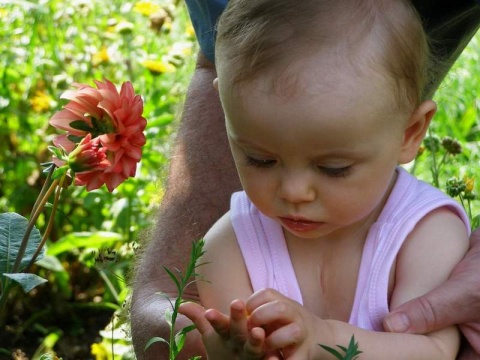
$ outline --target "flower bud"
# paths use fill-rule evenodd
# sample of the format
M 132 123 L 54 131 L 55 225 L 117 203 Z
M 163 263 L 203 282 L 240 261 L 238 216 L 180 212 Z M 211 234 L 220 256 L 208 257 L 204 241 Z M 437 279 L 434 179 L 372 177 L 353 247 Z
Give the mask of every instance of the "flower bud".
M 101 146 L 99 138 L 91 139 L 91 134 L 87 134 L 77 147 L 68 155 L 68 164 L 71 170 L 75 173 L 79 173 L 91 171 L 95 171 L 107 168 L 110 164 L 107 158 L 106 152 L 106 148 Z

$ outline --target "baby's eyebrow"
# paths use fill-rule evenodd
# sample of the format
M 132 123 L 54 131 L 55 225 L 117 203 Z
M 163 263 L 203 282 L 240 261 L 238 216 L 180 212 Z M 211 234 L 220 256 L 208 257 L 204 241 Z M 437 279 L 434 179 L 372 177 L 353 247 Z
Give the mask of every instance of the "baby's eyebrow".
M 237 145 L 249 147 L 258 150 L 267 152 L 269 151 L 261 146 L 261 145 L 254 143 L 248 139 L 239 137 L 234 134 L 228 134 L 228 135 L 232 141 L 236 143 Z

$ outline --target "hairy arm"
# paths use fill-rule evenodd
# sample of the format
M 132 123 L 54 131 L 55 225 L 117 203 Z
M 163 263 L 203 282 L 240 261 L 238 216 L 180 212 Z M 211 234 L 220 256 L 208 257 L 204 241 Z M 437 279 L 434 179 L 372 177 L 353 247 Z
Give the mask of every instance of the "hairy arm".
M 211 84 L 216 75 L 215 66 L 200 54 L 195 72 L 188 90 L 181 121 L 175 142 L 166 185 L 166 191 L 150 241 L 144 245 L 143 253 L 135 269 L 131 310 L 132 337 L 136 353 L 138 359 L 152 359 L 167 358 L 167 350 L 164 344 L 157 343 L 144 353 L 145 343 L 153 336 L 168 338 L 168 327 L 163 315 L 165 308 L 169 306 L 169 302 L 157 294 L 160 290 L 174 298 L 176 294 L 176 289 L 162 267 L 185 269 L 188 260 L 192 242 L 202 237 L 210 227 L 228 208 L 230 194 L 241 187 L 231 157 L 225 132 L 223 112 L 216 91 Z M 188 336 L 185 350 L 180 359 L 186 359 L 194 355 L 201 355 L 203 350 L 200 340 L 193 335 Z M 198 300 L 198 294 L 195 286 L 191 286 L 185 297 L 189 299 Z M 189 321 L 181 316 L 178 320 L 182 327 Z

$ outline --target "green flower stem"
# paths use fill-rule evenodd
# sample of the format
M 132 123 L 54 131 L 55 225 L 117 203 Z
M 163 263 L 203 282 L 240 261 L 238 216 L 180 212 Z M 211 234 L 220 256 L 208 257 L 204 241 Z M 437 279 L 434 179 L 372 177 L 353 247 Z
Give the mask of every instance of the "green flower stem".
M 40 201 L 44 196 L 48 188 L 48 184 L 49 184 L 54 172 L 56 168 L 56 166 L 52 165 L 49 170 L 47 174 L 47 177 L 43 185 L 40 193 L 36 200 L 36 201 L 32 209 L 32 214 L 35 212 L 38 206 Z
M 55 190 L 59 183 L 59 179 L 55 179 L 52 183 L 49 188 L 45 193 L 34 212 L 30 219 L 28 224 L 27 229 L 23 238 L 12 269 L 12 273 L 18 273 L 20 268 L 21 262 L 25 253 L 30 235 L 33 228 L 38 218 L 42 212 L 48 199 Z
M 117 304 L 120 304 L 120 299 L 119 295 L 109 278 L 107 274 L 101 269 L 98 270 L 101 277 L 112 294 Z
M 6 278 L 3 291 L 1 295 L 0 296 L 0 327 L 4 327 L 4 319 L 6 315 L 5 308 L 7 301 L 8 295 L 13 285 L 13 283 L 7 278 Z
M 55 194 L 52 210 L 47 226 L 41 241 L 36 250 L 24 272 L 28 272 L 35 262 L 37 258 L 45 244 L 50 234 L 54 224 L 54 220 L 58 206 L 60 195 L 62 191 L 62 186 L 64 182 L 66 175 L 64 174 L 59 181 Z

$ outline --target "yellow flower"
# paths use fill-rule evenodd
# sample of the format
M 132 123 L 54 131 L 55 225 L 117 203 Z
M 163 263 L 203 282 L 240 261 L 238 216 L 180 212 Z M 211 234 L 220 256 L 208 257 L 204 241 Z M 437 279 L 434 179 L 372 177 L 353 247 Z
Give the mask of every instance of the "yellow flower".
M 92 63 L 95 67 L 101 64 L 104 64 L 109 62 L 110 58 L 108 52 L 108 50 L 106 46 L 103 46 L 101 50 L 92 56 Z
M 52 97 L 47 94 L 42 90 L 37 90 L 34 95 L 30 100 L 30 104 L 32 108 L 33 111 L 37 113 L 43 113 L 49 110 L 52 106 L 54 101 Z
M 421 145 L 423 146 L 420 146 L 417 153 L 417 157 L 421 156 L 425 151 L 426 150 L 425 146 Z
M 463 179 L 466 186 L 465 192 L 468 193 L 469 193 L 473 192 L 474 188 L 474 184 L 475 180 L 473 177 L 464 176 L 464 179 Z
M 150 71 L 153 75 L 157 75 L 169 72 L 174 72 L 175 68 L 172 64 L 168 63 L 164 63 L 160 61 L 150 60 L 146 60 L 141 64 Z
M 193 24 L 189 24 L 186 28 L 186 33 L 188 37 L 193 37 L 191 38 L 195 37 L 195 33 L 194 28 L 192 25 Z
M 0 9 L 0 19 L 4 19 L 8 17 L 9 13 L 8 10 L 1 8 Z
M 161 6 L 157 4 L 150 1 L 144 0 L 137 2 L 134 7 L 133 10 L 141 14 L 146 16 L 150 16 L 155 13 L 161 10 Z
M 108 360 L 108 353 L 105 348 L 103 344 L 99 343 L 95 343 L 91 345 L 91 354 L 94 355 L 96 360 Z

